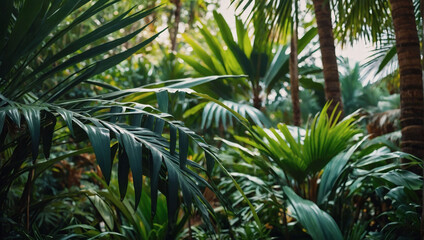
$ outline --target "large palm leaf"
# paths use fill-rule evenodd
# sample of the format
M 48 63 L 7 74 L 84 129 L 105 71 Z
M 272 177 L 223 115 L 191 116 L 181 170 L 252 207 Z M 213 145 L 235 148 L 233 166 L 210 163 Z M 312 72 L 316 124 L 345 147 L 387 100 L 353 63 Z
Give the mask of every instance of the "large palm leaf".
M 85 35 L 69 42 L 64 37 L 75 27 L 96 16 L 117 1 L 101 0 L 97 1 L 45 0 L 36 3 L 32 1 L 10 1 L 1 2 L 2 14 L 0 48 L 0 113 L 1 199 L 1 206 L 13 181 L 21 174 L 29 172 L 28 178 L 24 193 L 30 195 L 31 186 L 34 182 L 33 177 L 39 174 L 40 166 L 45 170 L 57 161 L 66 157 L 48 160 L 52 145 L 61 145 L 66 138 L 76 142 L 90 142 L 106 182 L 110 182 L 113 159 L 118 158 L 118 175 L 120 195 L 124 198 L 127 187 L 129 170 L 133 174 L 135 194 L 135 207 L 139 204 L 142 188 L 143 174 L 151 179 L 152 215 L 155 211 L 158 190 L 167 196 L 169 222 L 171 227 L 176 218 L 177 208 L 182 203 L 189 209 L 193 204 L 199 207 L 203 217 L 207 218 L 212 209 L 201 193 L 200 188 L 211 187 L 198 173 L 205 170 L 202 166 L 188 159 L 188 153 L 191 146 L 190 141 L 195 142 L 205 153 L 205 161 L 210 173 L 215 157 L 211 148 L 197 135 L 167 113 L 169 98 L 167 89 L 136 89 L 113 92 L 91 98 L 67 99 L 65 94 L 84 82 L 98 84 L 112 90 L 117 90 L 104 83 L 92 82 L 90 78 L 104 71 L 129 57 L 154 39 L 157 35 L 152 36 L 137 44 L 114 55 L 109 55 L 109 50 L 114 49 L 140 33 L 144 27 L 120 38 L 110 41 L 104 41 L 105 37 L 130 25 L 150 14 L 154 9 L 137 11 L 133 8 L 109 21 L 104 23 Z M 193 81 L 180 82 L 175 88 L 187 86 Z M 71 15 L 76 17 L 67 24 L 63 23 Z M 43 146 L 44 157 L 39 154 L 39 145 Z M 57 45 L 58 51 L 49 52 L 49 48 Z M 210 77 L 202 81 L 208 81 L 222 77 Z M 67 42 L 62 49 L 59 43 Z M 179 189 L 183 197 L 180 202 Z
M 175 218 L 175 213 L 177 209 L 178 189 L 183 191 L 185 205 L 190 208 L 192 203 L 201 204 L 203 209 L 201 212 L 207 215 L 208 211 L 212 211 L 199 189 L 199 186 L 212 188 L 209 184 L 196 174 L 192 169 L 197 169 L 203 171 L 203 167 L 187 159 L 190 138 L 205 151 L 209 173 L 213 165 L 213 152 L 203 139 L 187 128 L 180 122 L 173 120 L 171 115 L 164 113 L 148 105 L 131 102 L 127 103 L 117 103 L 109 100 L 93 99 L 82 99 L 65 102 L 59 104 L 41 103 L 22 104 L 5 99 L 1 100 L 0 119 L 4 143 L 1 150 L 7 159 L 7 151 L 14 150 L 9 159 L 9 163 L 1 168 L 3 183 L 7 186 L 16 172 L 8 173 L 9 167 L 18 166 L 24 163 L 27 156 L 32 156 L 34 165 L 38 157 L 39 146 L 42 138 L 44 156 L 48 159 L 55 130 L 61 129 L 65 123 L 70 131 L 79 141 L 88 139 L 91 143 L 106 181 L 110 181 L 113 160 L 118 152 L 118 175 L 121 197 L 125 196 L 128 180 L 128 174 L 131 169 L 134 181 L 135 198 L 135 206 L 139 204 L 142 182 L 142 174 L 151 178 L 152 212 L 155 213 L 157 190 L 161 191 L 167 196 L 170 222 Z M 156 90 L 160 108 L 165 109 L 168 102 L 168 92 Z M 17 127 L 21 133 L 18 137 L 10 130 Z M 168 130 L 169 138 L 161 135 L 165 126 Z M 2 188 L 2 194 L 7 194 L 7 189 Z M 147 88 L 145 92 L 156 92 Z M 28 131 L 24 128 L 21 124 L 26 124 Z M 50 167 L 57 161 L 49 163 Z M 19 143 L 14 145 L 16 138 Z M 111 140 L 113 145 L 111 149 Z

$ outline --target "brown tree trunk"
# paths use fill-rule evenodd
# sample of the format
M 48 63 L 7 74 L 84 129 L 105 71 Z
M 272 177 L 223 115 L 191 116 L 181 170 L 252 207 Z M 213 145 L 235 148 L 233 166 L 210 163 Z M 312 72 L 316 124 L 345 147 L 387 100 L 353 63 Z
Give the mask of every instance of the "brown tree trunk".
M 262 89 L 260 85 L 259 86 L 259 81 L 252 81 L 253 100 L 253 105 L 256 109 L 261 110 L 262 106 L 262 99 L 260 95 Z
M 424 159 L 424 105 L 423 90 L 422 71 L 420 59 L 420 48 L 414 13 L 414 8 L 411 0 L 390 0 L 394 27 L 396 39 L 396 43 L 399 66 L 400 78 L 401 113 L 400 120 L 402 137 L 401 140 L 401 147 L 402 151 L 412 154 L 421 159 Z M 424 239 L 424 213 L 423 211 L 421 222 L 421 238 Z
M 421 50 L 422 62 L 421 60 L 422 65 L 422 69 L 424 69 L 424 0 L 420 0 L 420 14 L 422 26 L 421 31 Z
M 318 33 L 322 58 L 323 71 L 325 83 L 325 96 L 327 101 L 332 101 L 331 105 L 328 110 L 330 114 L 338 103 L 339 104 L 338 109 L 343 111 L 343 107 L 341 99 L 341 95 L 339 77 L 336 54 L 335 49 L 333 32 L 330 7 L 329 0 L 313 0 L 313 2 L 317 24 Z
M 174 19 L 173 26 L 170 30 L 171 49 L 171 51 L 175 51 L 177 46 L 177 38 L 180 20 L 181 10 L 181 0 L 173 0 L 174 6 L 175 4 Z
M 193 27 L 194 22 L 195 18 L 196 14 L 195 16 L 196 11 L 195 6 L 195 1 L 191 1 L 190 4 L 190 9 L 189 16 L 188 25 L 189 29 L 192 29 Z
M 290 81 L 291 85 L 290 86 L 292 103 L 293 105 L 293 124 L 296 126 L 300 126 L 301 122 L 301 116 L 299 99 L 299 95 L 298 64 L 298 48 L 297 25 L 297 20 L 293 21 L 293 26 L 291 40 L 290 51 L 290 63 L 289 61 L 290 70 L 289 68 L 290 74 Z

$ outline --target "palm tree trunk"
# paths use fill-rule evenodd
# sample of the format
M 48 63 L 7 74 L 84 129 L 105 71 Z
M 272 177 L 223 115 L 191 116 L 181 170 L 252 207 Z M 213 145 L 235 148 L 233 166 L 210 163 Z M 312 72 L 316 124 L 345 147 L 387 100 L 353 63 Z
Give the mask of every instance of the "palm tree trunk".
M 256 81 L 252 81 L 253 100 L 253 105 L 256 109 L 261 110 L 262 106 L 262 99 L 260 95 L 262 89 L 260 85 L 258 80 Z
M 424 61 L 424 0 L 420 0 L 420 14 L 422 26 L 420 33 L 421 31 L 421 54 L 422 58 Z M 424 62 L 423 60 L 422 62 L 422 69 L 424 69 Z
M 332 103 L 328 110 L 330 114 L 338 103 L 339 105 L 338 110 L 343 111 L 343 107 L 341 99 L 341 95 L 339 77 L 336 55 L 335 50 L 334 40 L 329 0 L 313 0 L 313 3 L 315 11 L 315 15 L 317 22 L 317 26 L 321 52 L 322 58 L 323 71 L 325 83 L 325 96 L 327 101 L 332 101 Z
M 180 20 L 181 10 L 181 0 L 174 0 L 173 2 L 175 6 L 174 17 L 174 22 L 172 28 L 170 28 L 170 30 L 172 29 L 172 31 L 170 31 L 171 49 L 171 51 L 176 51 L 177 45 L 177 38 Z
M 423 88 L 422 71 L 420 59 L 420 48 L 414 13 L 414 8 L 411 0 L 390 0 L 391 6 L 393 23 L 395 32 L 400 75 L 400 85 L 401 113 L 400 120 L 402 136 L 401 141 L 401 145 L 402 151 L 412 154 L 421 159 L 424 159 L 424 107 Z M 421 238 L 424 239 L 424 213 L 423 211 L 421 222 Z
M 293 22 L 290 50 L 290 60 L 289 64 L 290 68 L 290 84 L 291 96 L 293 107 L 293 124 L 296 126 L 300 126 L 301 122 L 300 104 L 299 100 L 299 96 L 298 63 L 298 40 L 297 31 L 298 27 L 297 14 L 297 6 L 295 9 L 295 14 L 296 16 Z

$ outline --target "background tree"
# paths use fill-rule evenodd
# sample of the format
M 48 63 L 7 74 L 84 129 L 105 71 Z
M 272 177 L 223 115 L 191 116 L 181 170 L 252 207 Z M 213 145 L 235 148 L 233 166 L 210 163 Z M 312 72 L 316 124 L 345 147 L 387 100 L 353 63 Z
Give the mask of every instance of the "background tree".
M 341 96 L 338 67 L 337 62 L 334 39 L 333 32 L 333 23 L 331 17 L 330 0 L 313 0 L 314 8 L 315 12 L 315 16 L 317 23 L 318 32 L 320 44 L 321 57 L 323 66 L 323 71 L 325 82 L 325 93 L 327 101 L 332 101 L 332 103 L 328 110 L 330 114 L 337 104 L 340 110 L 343 111 Z
M 344 36 L 351 35 L 350 39 L 361 36 L 374 42 L 381 42 L 385 37 L 390 36 L 390 28 L 394 26 L 395 40 L 396 46 L 391 47 L 383 60 L 385 65 L 397 52 L 400 80 L 400 93 L 401 103 L 400 108 L 401 112 L 400 119 L 402 137 L 401 140 L 401 147 L 403 151 L 410 153 L 423 160 L 424 156 L 424 110 L 423 89 L 422 70 L 420 54 L 420 44 L 418 36 L 416 15 L 414 9 L 414 2 L 410 0 L 400 1 L 365 1 L 365 5 L 361 5 L 361 1 L 339 1 L 338 11 L 340 22 L 340 32 Z M 424 234 L 424 221 L 422 221 L 422 234 Z M 387 10 L 390 5 L 391 13 L 391 17 Z M 415 1 L 417 6 L 421 2 Z M 414 171 L 421 171 L 419 168 Z M 380 64 L 379 71 L 382 68 Z
M 424 158 L 424 107 L 423 90 L 422 71 L 420 59 L 419 42 L 415 19 L 414 10 L 412 1 L 402 1 L 390 0 L 396 39 L 397 53 L 399 62 L 400 80 L 401 112 L 402 141 L 401 146 L 403 151 L 410 153 L 422 159 Z
M 415 19 L 413 4 L 411 0 L 390 0 L 394 27 L 396 38 L 396 45 L 399 64 L 400 80 L 401 114 L 400 119 L 402 136 L 401 147 L 403 151 L 410 153 L 424 160 L 424 105 L 423 90 L 422 69 L 420 59 L 420 47 Z M 424 208 L 423 210 L 421 224 L 421 238 L 424 238 Z M 424 205 L 424 197 L 423 199 L 423 207 Z
M 325 96 L 327 101 L 332 101 L 332 103 L 328 110 L 330 113 L 338 103 L 339 105 L 339 110 L 343 111 L 339 79 L 338 75 L 337 60 L 335 51 L 331 13 L 329 1 L 315 0 L 313 1 L 315 12 L 315 16 L 317 23 L 318 34 L 320 43 L 321 56 L 325 83 L 324 85 L 325 91 Z M 293 2 L 292 1 L 278 0 L 265 2 L 261 1 L 239 1 L 233 0 L 232 3 L 237 2 L 236 7 L 246 9 L 250 6 L 252 6 L 251 10 L 252 14 L 265 15 L 261 12 L 265 12 L 266 20 L 266 28 L 272 28 L 279 27 L 274 31 L 276 36 L 280 35 L 284 36 L 292 23 L 293 16 L 290 16 Z
M 299 96 L 299 84 L 298 61 L 298 28 L 299 24 L 298 11 L 298 1 L 294 1 L 294 13 L 295 17 L 293 19 L 291 35 L 290 44 L 290 61 L 289 65 L 290 69 L 290 88 L 291 96 L 293 107 L 293 123 L 296 127 L 301 125 L 301 114 Z

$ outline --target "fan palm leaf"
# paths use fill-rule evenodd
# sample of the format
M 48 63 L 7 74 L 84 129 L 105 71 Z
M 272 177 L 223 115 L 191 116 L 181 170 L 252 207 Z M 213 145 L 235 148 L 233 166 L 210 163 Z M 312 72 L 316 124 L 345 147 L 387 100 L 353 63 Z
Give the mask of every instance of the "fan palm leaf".
M 353 124 L 355 120 L 353 116 L 349 116 L 337 123 L 340 113 L 336 115 L 336 110 L 334 110 L 331 116 L 327 115 L 326 111 L 329 105 L 327 103 L 321 112 L 317 114 L 313 120 L 311 126 L 306 131 L 305 135 L 302 138 L 299 134 L 296 138 L 290 132 L 287 126 L 283 124 L 279 124 L 277 129 L 272 128 L 268 130 L 253 126 L 254 133 L 257 134 L 255 138 L 260 142 L 259 148 L 264 154 L 268 156 L 282 169 L 299 183 L 302 183 L 307 176 L 312 176 L 316 174 L 335 156 L 340 152 L 343 151 L 353 136 L 360 132 Z

